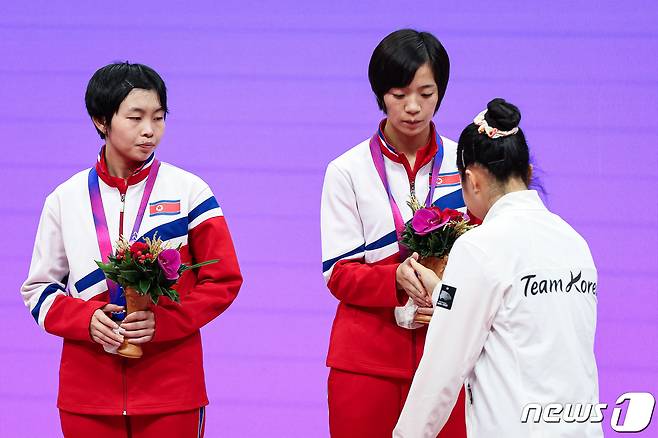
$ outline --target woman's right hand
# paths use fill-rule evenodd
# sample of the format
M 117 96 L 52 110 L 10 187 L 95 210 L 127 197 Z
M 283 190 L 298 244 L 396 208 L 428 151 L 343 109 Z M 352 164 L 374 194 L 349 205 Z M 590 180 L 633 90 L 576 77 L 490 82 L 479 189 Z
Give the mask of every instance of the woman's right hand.
M 105 306 L 95 311 L 92 316 L 89 328 L 90 334 L 93 341 L 107 347 L 119 347 L 123 341 L 123 336 L 115 332 L 120 326 L 107 315 L 112 312 L 118 312 L 123 311 L 124 307 L 112 304 L 106 304 Z
M 396 273 L 396 285 L 399 290 L 404 290 L 417 306 L 422 307 L 432 307 L 431 295 L 426 290 L 421 282 L 418 278 L 411 262 L 418 259 L 419 255 L 415 253 L 398 266 Z
M 428 291 L 430 298 L 430 305 L 432 304 L 431 301 L 432 294 L 437 284 L 439 283 L 440 279 L 436 273 L 432 270 L 427 268 L 419 263 L 415 260 L 410 260 L 410 264 L 416 276 L 423 285 L 424 289 Z

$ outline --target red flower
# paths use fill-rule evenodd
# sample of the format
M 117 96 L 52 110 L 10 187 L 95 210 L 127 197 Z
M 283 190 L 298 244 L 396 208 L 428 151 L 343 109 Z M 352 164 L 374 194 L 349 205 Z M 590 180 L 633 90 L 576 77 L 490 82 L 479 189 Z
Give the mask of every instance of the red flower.
M 148 251 L 149 247 L 146 243 L 137 241 L 130 246 L 130 250 L 131 254 L 135 255 L 138 252 L 144 253 Z
M 460 221 L 464 219 L 464 215 L 460 212 L 456 210 L 445 208 L 442 212 L 442 217 L 443 219 L 448 218 L 449 221 Z

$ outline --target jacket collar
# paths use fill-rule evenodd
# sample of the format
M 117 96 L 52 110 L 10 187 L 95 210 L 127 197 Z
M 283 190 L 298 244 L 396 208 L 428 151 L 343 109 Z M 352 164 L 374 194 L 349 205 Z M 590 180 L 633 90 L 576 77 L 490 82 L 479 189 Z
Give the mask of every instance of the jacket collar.
M 410 177 L 414 177 L 420 168 L 432 161 L 438 150 L 438 146 L 436 140 L 436 131 L 434 123 L 430 121 L 430 134 L 428 143 L 417 151 L 414 167 L 412 170 L 406 155 L 398 153 L 384 134 L 384 129 L 386 125 L 387 119 L 380 121 L 378 132 L 378 136 L 380 143 L 380 147 L 383 154 L 392 161 L 403 165 Z
M 129 186 L 134 185 L 144 180 L 148 175 L 150 167 L 154 160 L 154 153 L 127 179 L 113 176 L 109 174 L 105 157 L 105 150 L 106 146 L 104 145 L 101 149 L 97 159 L 96 170 L 100 178 L 109 186 L 117 188 L 121 193 L 125 193 L 128 187 Z
M 483 221 L 485 223 L 491 220 L 505 211 L 512 210 L 547 210 L 543 202 L 539 196 L 536 190 L 522 190 L 505 194 L 494 203 L 487 213 Z

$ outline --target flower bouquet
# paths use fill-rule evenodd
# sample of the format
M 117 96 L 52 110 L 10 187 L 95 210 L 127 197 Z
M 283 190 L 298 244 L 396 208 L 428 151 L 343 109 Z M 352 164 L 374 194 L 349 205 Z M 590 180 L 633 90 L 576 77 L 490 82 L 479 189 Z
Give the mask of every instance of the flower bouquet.
M 108 263 L 96 262 L 107 278 L 122 286 L 126 299 L 126 314 L 141 310 L 147 310 L 151 303 L 157 305 L 160 296 L 166 296 L 175 302 L 180 303 L 179 294 L 173 288 L 182 273 L 191 269 L 217 262 L 219 260 L 211 260 L 191 265 L 181 263 L 180 246 L 175 249 L 166 247 L 160 238 L 154 235 L 153 239 L 144 238 L 144 242 L 138 241 L 131 244 L 122 236 L 117 243 L 115 254 L 108 256 Z M 124 357 L 137 358 L 142 356 L 141 347 L 124 341 L 116 352 Z
M 442 210 L 438 207 L 429 207 L 416 210 L 412 219 L 407 223 L 402 235 L 401 243 L 411 251 L 419 254 L 419 262 L 435 272 L 439 278 L 442 278 L 449 253 L 457 238 L 476 226 L 470 224 L 468 215 L 452 209 L 447 208 Z
M 419 254 L 419 263 L 435 272 L 439 278 L 442 278 L 450 250 L 459 236 L 476 226 L 469 223 L 470 219 L 468 215 L 452 209 L 443 209 L 432 207 L 414 209 L 414 216 L 406 225 L 401 237 L 401 244 L 407 247 L 411 253 L 415 252 Z M 417 328 L 423 325 L 415 320 L 417 307 L 410 298 L 406 306 L 396 308 L 395 315 L 399 325 L 408 328 Z

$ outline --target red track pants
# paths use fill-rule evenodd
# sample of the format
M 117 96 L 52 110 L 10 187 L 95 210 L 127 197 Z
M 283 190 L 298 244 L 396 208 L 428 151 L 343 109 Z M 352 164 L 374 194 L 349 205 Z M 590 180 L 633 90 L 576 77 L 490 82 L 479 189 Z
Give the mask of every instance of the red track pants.
M 60 417 L 63 434 L 65 438 L 199 438 L 204 437 L 205 419 L 205 407 L 191 411 L 152 415 L 120 416 L 87 415 L 72 413 L 60 410 Z
M 398 379 L 365 375 L 347 372 L 332 368 L 329 375 L 328 384 L 329 422 L 331 438 L 390 438 L 401 412 L 411 384 L 411 380 Z M 466 438 L 464 389 L 462 389 L 456 404 L 450 417 L 440 433 L 438 438 Z

